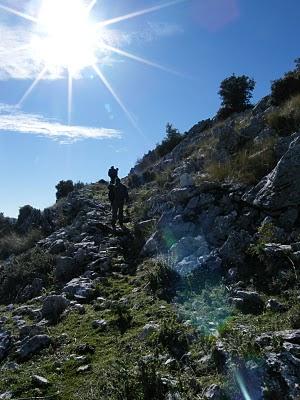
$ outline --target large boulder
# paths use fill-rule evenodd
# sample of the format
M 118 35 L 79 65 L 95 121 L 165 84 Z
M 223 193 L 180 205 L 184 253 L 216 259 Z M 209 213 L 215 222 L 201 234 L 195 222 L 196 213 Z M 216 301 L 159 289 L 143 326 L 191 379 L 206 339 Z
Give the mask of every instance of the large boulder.
M 92 300 L 96 297 L 96 290 L 95 288 L 92 280 L 88 278 L 83 277 L 79 277 L 72 280 L 63 288 L 63 293 L 65 293 L 69 298 L 74 299 L 80 302 L 86 303 Z
M 55 270 L 55 277 L 57 281 L 67 281 L 74 277 L 75 273 L 75 265 L 76 267 L 75 260 L 71 257 L 67 257 L 59 256 L 61 257 L 57 257 L 57 260 Z
M 177 188 L 173 189 L 170 193 L 170 197 L 173 203 L 185 203 L 194 196 L 195 196 L 196 192 L 195 188 L 188 186 L 190 187 L 185 187 Z
M 235 265 L 243 263 L 245 259 L 246 255 L 246 250 L 248 249 L 251 242 L 252 238 L 247 231 L 241 229 L 240 233 L 235 231 L 231 232 L 228 238 L 221 248 L 220 247 L 219 253 L 222 259 L 226 264 L 230 264 Z
M 291 207 L 298 207 L 300 204 L 300 137 L 297 137 L 290 145 L 289 149 L 280 160 L 272 172 L 260 181 L 257 186 L 243 196 L 243 200 L 253 204 L 264 209 L 273 211 Z
M 20 361 L 24 361 L 30 358 L 44 349 L 49 347 L 51 343 L 51 338 L 47 335 L 36 335 L 23 342 L 17 352 L 17 356 Z
M 0 332 L 0 362 L 6 357 L 9 351 L 11 344 L 11 335 L 7 332 Z
M 232 303 L 239 309 L 244 313 L 256 314 L 260 314 L 263 311 L 264 307 L 264 302 L 258 293 L 253 291 L 247 291 L 237 290 L 231 299 Z
M 192 237 L 188 236 L 182 238 L 171 247 L 170 252 L 172 259 L 176 262 L 180 261 L 184 258 L 192 255 L 199 256 L 207 255 L 209 252 L 207 243 L 202 236 Z
M 63 313 L 70 303 L 65 297 L 58 295 L 50 295 L 44 299 L 42 309 L 42 316 L 51 322 L 57 322 L 62 313 Z

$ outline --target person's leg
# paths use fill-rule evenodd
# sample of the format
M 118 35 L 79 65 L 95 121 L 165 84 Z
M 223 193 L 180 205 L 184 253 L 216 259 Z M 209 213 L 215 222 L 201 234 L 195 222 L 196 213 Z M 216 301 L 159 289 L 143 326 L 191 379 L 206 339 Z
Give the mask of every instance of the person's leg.
M 120 203 L 122 204 L 119 204 L 118 217 L 119 222 L 122 226 L 124 219 L 124 203 Z
M 116 204 L 112 203 L 112 226 L 115 227 L 117 221 L 118 213 L 118 206 Z

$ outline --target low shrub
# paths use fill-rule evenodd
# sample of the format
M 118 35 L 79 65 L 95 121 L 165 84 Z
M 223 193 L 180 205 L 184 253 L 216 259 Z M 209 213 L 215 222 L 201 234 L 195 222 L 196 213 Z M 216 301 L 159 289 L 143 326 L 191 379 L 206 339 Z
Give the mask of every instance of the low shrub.
M 172 124 L 168 123 L 166 127 L 166 137 L 161 143 L 157 145 L 156 149 L 154 150 L 158 156 L 158 158 L 162 157 L 168 154 L 169 153 L 183 140 L 184 136 L 180 134 L 180 133 L 177 129 L 173 128 Z
M 0 259 L 4 259 L 12 255 L 18 255 L 28 250 L 34 246 L 42 237 L 41 231 L 37 229 L 32 229 L 28 234 L 20 235 L 14 232 L 8 234 L 0 239 Z
M 183 329 L 182 325 L 178 323 L 175 319 L 170 319 L 164 321 L 158 333 L 157 337 L 158 345 L 161 345 L 169 351 L 175 358 L 179 359 L 188 352 L 189 344 L 188 338 L 186 333 Z
M 280 109 L 275 111 L 271 113 L 267 116 L 266 120 L 269 126 L 275 130 L 280 136 L 286 136 L 297 131 L 300 127 L 300 93 L 299 95 L 294 96 L 287 101 L 285 103 Z
M 248 145 L 234 154 L 225 162 L 219 162 L 210 160 L 206 163 L 205 170 L 212 180 L 220 182 L 228 180 L 240 182 L 248 184 L 253 184 L 258 181 L 275 167 L 276 163 L 275 153 L 274 149 L 276 140 L 275 138 L 266 139 L 266 140 L 258 145 Z
M 24 289 L 27 285 L 32 283 L 33 279 L 37 278 L 41 278 L 46 285 L 52 283 L 53 279 L 53 270 L 55 261 L 53 256 L 37 247 L 32 250 L 17 257 L 10 263 L 5 264 L 0 270 L 0 303 L 5 304 L 11 303 L 22 289 Z
M 273 81 L 271 87 L 271 100 L 273 105 L 280 105 L 287 100 L 291 98 L 291 97 L 300 93 L 300 70 L 297 70 L 286 73 L 283 78 Z
M 15 224 L 13 220 L 7 217 L 5 217 L 3 213 L 0 213 L 0 237 L 4 236 L 11 232 L 13 229 Z
M 142 177 L 143 183 L 148 183 L 154 181 L 156 177 L 156 173 L 153 171 L 147 170 L 143 173 Z
M 112 306 L 112 312 L 114 313 L 115 317 L 115 321 L 116 325 L 123 335 L 126 331 L 131 325 L 132 321 L 133 318 L 129 308 L 126 304 L 118 303 L 117 303 Z
M 142 180 L 140 176 L 140 175 L 133 173 L 134 174 L 130 174 L 128 178 L 128 186 L 130 189 L 137 188 L 142 185 Z
M 179 275 L 170 267 L 166 263 L 157 260 L 157 261 L 150 261 L 147 268 L 146 277 L 147 286 L 152 294 L 156 295 L 160 299 L 170 300 L 174 296 L 176 289 L 176 285 L 179 281 Z
M 68 194 L 74 190 L 74 185 L 72 180 L 69 180 L 65 181 L 61 180 L 56 186 L 57 191 L 56 194 L 56 199 L 58 200 L 62 198 L 67 196 Z

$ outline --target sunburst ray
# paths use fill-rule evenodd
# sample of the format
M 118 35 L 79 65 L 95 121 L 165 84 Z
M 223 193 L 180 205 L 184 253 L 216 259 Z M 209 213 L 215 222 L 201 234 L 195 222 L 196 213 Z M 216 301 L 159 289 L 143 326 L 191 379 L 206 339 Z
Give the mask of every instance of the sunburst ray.
M 121 55 L 147 65 L 161 70 L 165 72 L 166 72 L 180 76 L 182 76 L 183 75 L 176 71 L 163 66 L 159 64 L 133 54 L 118 48 L 102 43 L 101 42 L 100 48 L 104 48 L 111 51 Z
M 38 22 L 38 19 L 25 13 L 19 11 L 9 7 L 5 6 L 1 4 L 0 5 L 0 9 L 1 9 L 8 12 L 12 14 L 23 18 L 29 21 L 36 23 Z
M 102 27 L 110 25 L 126 20 L 140 16 L 157 11 L 169 7 L 174 6 L 174 5 L 188 1 L 189 0 L 174 0 L 166 3 L 141 10 L 117 17 L 103 21 L 99 22 L 97 25 L 100 27 Z
M 91 0 L 90 4 L 87 6 L 87 10 L 88 14 L 90 14 L 92 10 L 95 6 L 97 2 L 97 0 Z
M 111 85 L 97 65 L 93 64 L 93 68 L 95 72 L 105 86 L 109 91 L 119 105 L 126 115 L 132 124 L 138 131 L 142 133 L 135 120 L 131 114 L 127 109 L 120 98 L 112 87 Z
M 21 99 L 18 104 L 18 106 L 21 106 L 27 98 L 31 93 L 32 91 L 36 86 L 39 82 L 44 76 L 47 70 L 47 67 L 44 67 L 42 71 L 39 74 L 32 84 L 25 93 Z

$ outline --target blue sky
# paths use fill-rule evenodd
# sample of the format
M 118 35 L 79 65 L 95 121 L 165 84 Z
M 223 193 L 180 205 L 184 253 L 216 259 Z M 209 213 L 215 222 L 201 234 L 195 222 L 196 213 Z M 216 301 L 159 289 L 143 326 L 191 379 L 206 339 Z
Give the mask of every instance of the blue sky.
M 55 202 L 55 186 L 60 179 L 89 182 L 104 178 L 110 165 L 117 165 L 124 177 L 137 160 L 163 138 L 166 123 L 171 121 L 182 133 L 200 120 L 214 115 L 219 107 L 218 88 L 221 80 L 233 73 L 246 74 L 255 79 L 257 83 L 254 95 L 254 101 L 269 93 L 271 81 L 293 67 L 293 60 L 300 55 L 299 41 L 300 33 L 300 4 L 298 0 L 191 0 L 183 1 L 135 0 L 95 1 L 75 0 L 92 7 L 89 19 L 91 25 L 140 10 L 166 5 L 160 9 L 110 24 L 98 24 L 97 39 L 98 46 L 93 62 L 111 85 L 118 100 L 113 96 L 88 63 L 85 42 L 81 47 L 81 38 L 65 37 L 65 27 L 69 26 L 65 16 L 66 12 L 72 15 L 71 4 L 76 4 L 74 0 L 0 0 L 0 172 L 1 184 L 0 211 L 10 216 L 17 216 L 19 207 L 29 204 L 41 209 Z M 42 11 L 47 1 L 67 6 L 60 12 L 60 6 L 53 10 L 62 16 L 57 23 L 61 22 L 60 37 L 54 51 L 50 52 L 48 25 L 41 25 Z M 68 107 L 68 70 L 66 64 L 61 65 L 65 52 L 56 53 L 58 47 L 69 40 L 77 53 L 71 55 L 77 69 L 72 70 L 72 108 Z M 116 48 L 160 65 L 161 69 L 137 61 L 115 52 Z M 30 94 L 24 98 L 25 93 L 44 68 L 46 72 Z M 53 30 L 53 20 L 45 20 L 49 25 Z M 22 17 L 32 17 L 33 21 Z

